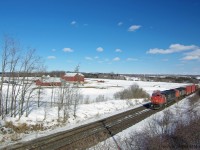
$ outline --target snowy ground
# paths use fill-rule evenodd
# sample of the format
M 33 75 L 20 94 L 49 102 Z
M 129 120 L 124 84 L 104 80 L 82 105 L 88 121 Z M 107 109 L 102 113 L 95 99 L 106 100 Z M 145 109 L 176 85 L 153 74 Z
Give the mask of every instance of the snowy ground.
M 71 111 L 69 114 L 69 118 L 67 122 L 63 125 L 57 122 L 58 117 L 57 113 L 58 113 L 57 107 L 50 107 L 46 105 L 42 105 L 40 108 L 34 107 L 31 111 L 28 117 L 23 116 L 20 120 L 14 118 L 6 117 L 5 121 L 11 121 L 15 124 L 20 124 L 24 123 L 28 124 L 42 124 L 48 129 L 44 131 L 37 132 L 33 132 L 28 134 L 23 133 L 18 136 L 20 136 L 20 140 L 25 141 L 42 136 L 43 136 L 60 131 L 67 130 L 73 128 L 82 124 L 85 124 L 120 112 L 125 111 L 134 107 L 140 106 L 144 103 L 143 99 L 123 100 L 117 100 L 113 99 L 113 94 L 116 92 L 129 87 L 134 84 L 138 85 L 145 90 L 150 94 L 156 90 L 164 90 L 178 87 L 187 85 L 185 84 L 175 83 L 153 82 L 132 81 L 120 80 L 93 79 L 86 79 L 86 84 L 80 88 L 80 92 L 81 92 L 85 99 L 87 99 L 87 104 L 84 104 L 84 102 L 78 106 L 77 112 L 76 116 L 78 117 L 74 118 Z M 12 143 L 10 137 L 12 135 L 4 135 L 0 133 L 0 145 L 6 145 Z M 50 102 L 51 89 L 48 88 L 43 90 L 42 98 L 43 102 Z M 100 95 L 104 95 L 105 101 L 101 102 L 96 102 L 95 99 Z M 142 124 L 133 126 L 133 130 L 143 125 Z M 0 125 L 5 123 L 0 120 Z M 122 136 L 126 134 L 124 134 L 119 136 Z
M 101 142 L 93 147 L 89 148 L 89 150 L 98 149 L 105 149 L 109 147 L 110 150 L 114 150 L 119 149 L 118 147 L 122 148 L 120 149 L 125 149 L 126 145 L 123 144 L 125 144 L 124 139 L 128 139 L 134 137 L 136 133 L 139 133 L 150 127 L 148 125 L 154 121 L 152 120 L 157 120 L 157 121 L 162 119 L 165 111 L 170 111 L 171 115 L 171 118 L 172 122 L 186 122 L 192 118 L 189 117 L 191 117 L 188 113 L 189 108 L 190 110 L 189 100 L 188 98 L 194 95 L 190 95 L 190 96 L 169 107 L 164 110 L 157 113 L 132 126 L 110 138 L 105 141 Z M 194 109 L 197 111 L 198 115 L 200 115 L 200 104 L 198 103 L 195 105 L 198 106 Z M 162 132 L 161 129 L 162 130 L 160 126 L 160 133 Z M 173 126 L 170 127 L 173 128 Z M 159 128 L 158 129 L 159 131 Z

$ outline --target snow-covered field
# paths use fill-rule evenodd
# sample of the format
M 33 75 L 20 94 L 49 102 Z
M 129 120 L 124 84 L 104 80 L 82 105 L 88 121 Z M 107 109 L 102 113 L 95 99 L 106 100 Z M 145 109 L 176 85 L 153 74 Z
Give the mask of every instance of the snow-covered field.
M 69 113 L 69 118 L 65 124 L 61 124 L 57 122 L 58 116 L 58 107 L 51 107 L 48 105 L 43 105 L 39 108 L 35 107 L 30 112 L 28 117 L 22 116 L 19 121 L 18 118 L 14 118 L 6 117 L 4 121 L 0 121 L 0 125 L 4 125 L 5 121 L 11 121 L 15 124 L 20 124 L 24 123 L 28 124 L 41 124 L 48 129 L 43 131 L 37 132 L 27 133 L 29 134 L 22 133 L 17 136 L 20 136 L 20 140 L 25 141 L 42 136 L 61 131 L 73 128 L 82 124 L 84 124 L 118 113 L 136 107 L 140 106 L 144 103 L 147 103 L 143 99 L 121 100 L 116 100 L 113 98 L 113 94 L 134 84 L 138 85 L 151 95 L 153 91 L 158 90 L 164 90 L 178 87 L 187 85 L 185 84 L 175 83 L 153 82 L 132 81 L 122 80 L 117 80 L 95 79 L 86 79 L 86 83 L 80 88 L 80 91 L 83 96 L 83 100 L 82 104 L 79 104 L 77 110 L 76 117 L 75 119 L 72 112 Z M 42 91 L 41 100 L 44 102 L 51 102 L 51 89 L 47 88 Z M 13 134 L 5 135 L 0 133 L 0 145 L 6 145 L 12 143 L 10 138 Z M 100 102 L 94 101 L 100 95 L 104 97 L 105 101 Z

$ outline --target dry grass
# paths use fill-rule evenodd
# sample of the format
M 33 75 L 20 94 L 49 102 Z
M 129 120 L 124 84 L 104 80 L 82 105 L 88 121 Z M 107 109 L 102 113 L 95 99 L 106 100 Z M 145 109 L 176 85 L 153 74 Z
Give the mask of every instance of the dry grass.
M 27 125 L 29 124 L 24 123 L 16 125 L 12 124 L 14 123 L 10 121 L 11 122 L 6 122 L 5 125 L 6 128 L 10 128 L 16 133 L 26 133 L 32 131 L 43 131 L 45 129 L 43 125 L 44 124 Z

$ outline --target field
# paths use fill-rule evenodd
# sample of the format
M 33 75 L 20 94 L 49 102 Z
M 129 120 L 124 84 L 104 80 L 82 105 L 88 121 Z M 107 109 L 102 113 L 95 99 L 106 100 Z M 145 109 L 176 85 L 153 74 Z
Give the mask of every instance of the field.
M 17 140 L 28 140 L 49 134 L 68 129 L 73 128 L 82 124 L 88 123 L 98 119 L 102 118 L 139 106 L 144 103 L 148 103 L 148 100 L 141 99 L 137 99 L 121 100 L 113 98 L 113 94 L 121 90 L 125 89 L 134 84 L 136 84 L 140 87 L 144 89 L 147 93 L 152 94 L 153 91 L 158 90 L 164 90 L 179 87 L 187 84 L 174 83 L 154 82 L 131 81 L 123 80 L 117 80 L 95 79 L 86 79 L 85 84 L 80 86 L 78 89 L 82 96 L 77 107 L 76 117 L 73 113 L 72 109 L 69 109 L 67 121 L 63 122 L 59 122 L 58 111 L 58 106 L 55 105 L 51 106 L 51 98 L 52 88 L 47 87 L 43 87 L 41 91 L 41 95 L 40 108 L 37 107 L 37 100 L 34 100 L 38 97 L 33 97 L 31 100 L 28 117 L 24 115 L 20 119 L 11 117 L 6 117 L 4 121 L 1 121 L 1 125 L 3 125 L 7 122 L 12 122 L 12 124 L 19 126 L 25 124 L 28 126 L 33 125 L 39 125 L 43 127 L 38 131 L 29 131 L 25 133 L 21 133 L 17 135 Z M 10 138 L 14 133 L 10 134 L 0 134 L 0 141 L 2 141 L 2 144 L 8 144 L 14 141 Z M 63 113 L 61 109 L 59 112 L 62 116 Z M 32 88 L 36 88 L 33 84 Z M 56 99 L 53 100 L 56 102 Z

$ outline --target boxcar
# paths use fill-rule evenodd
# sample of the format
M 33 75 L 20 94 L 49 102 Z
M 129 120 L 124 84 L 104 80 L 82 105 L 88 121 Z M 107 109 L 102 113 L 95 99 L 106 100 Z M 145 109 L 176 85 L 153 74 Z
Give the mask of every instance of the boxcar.
M 182 98 L 186 96 L 186 88 L 184 87 L 180 87 L 175 89 L 178 90 L 180 94 L 179 97 L 180 98 Z
M 180 97 L 180 91 L 176 89 L 174 89 L 175 91 L 176 100 L 178 100 Z
M 196 91 L 195 86 L 195 85 L 194 83 L 191 87 L 191 92 L 194 93 Z
M 186 88 L 186 95 L 188 95 L 192 93 L 192 85 L 187 85 Z

